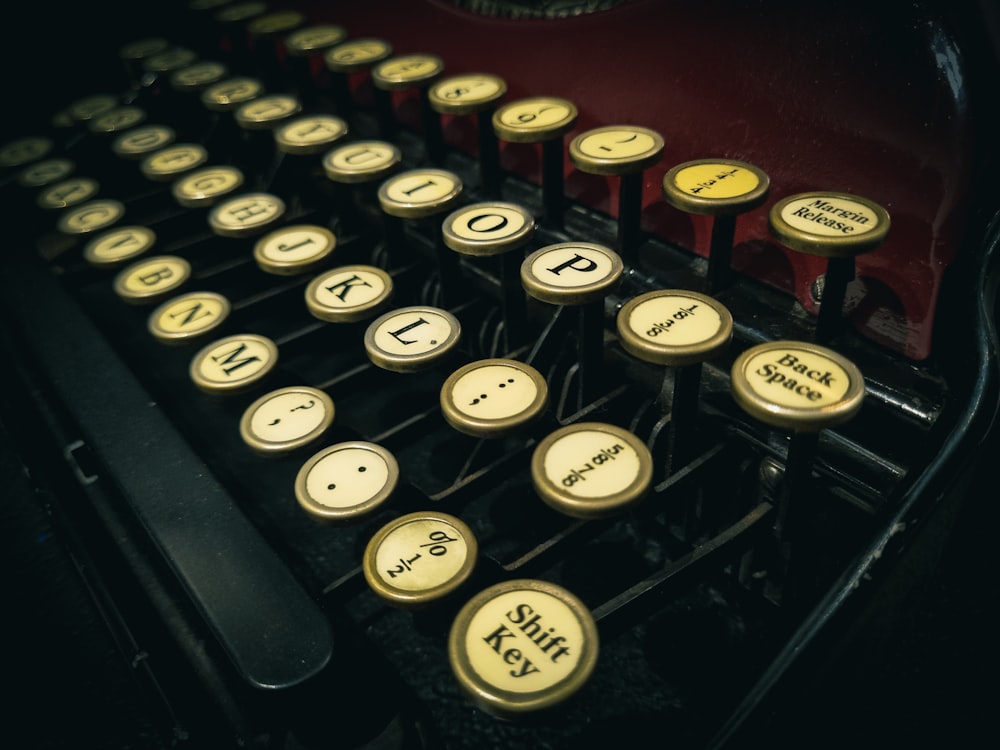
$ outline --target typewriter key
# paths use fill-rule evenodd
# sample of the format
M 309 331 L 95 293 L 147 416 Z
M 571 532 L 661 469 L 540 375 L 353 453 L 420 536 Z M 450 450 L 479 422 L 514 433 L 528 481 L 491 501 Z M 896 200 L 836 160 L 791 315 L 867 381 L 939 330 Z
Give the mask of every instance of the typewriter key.
M 95 197 L 99 191 L 99 184 L 96 180 L 86 177 L 73 177 L 50 186 L 41 191 L 36 198 L 37 206 L 47 210 L 61 210 L 72 206 L 76 206 Z
M 324 156 L 322 164 L 327 178 L 337 183 L 350 184 L 372 183 L 382 180 L 397 169 L 402 159 L 401 153 L 395 145 L 382 141 L 359 141 L 335 148 Z
M 264 85 L 258 78 L 240 76 L 227 79 L 211 85 L 201 93 L 201 101 L 207 109 L 217 112 L 229 112 L 263 95 L 265 89 Z
M 244 184 L 244 175 L 239 169 L 229 166 L 218 166 L 208 167 L 191 172 L 177 179 L 171 187 L 172 196 L 181 206 L 192 208 L 200 208 L 213 206 L 221 199 L 233 193 Z
M 348 133 L 348 124 L 341 118 L 330 115 L 308 115 L 294 119 L 275 128 L 274 137 L 279 150 L 285 153 L 300 155 L 314 155 L 322 153 L 334 146 L 334 144 Z
M 298 471 L 295 482 L 295 494 L 300 507 L 316 521 L 334 523 L 347 523 L 375 512 L 394 492 L 399 480 L 399 466 L 392 453 L 380 445 L 363 441 L 351 441 L 336 444 L 326 448 L 313 455 Z
M 148 155 L 140 162 L 140 171 L 148 179 L 157 182 L 170 182 L 204 165 L 208 159 L 208 152 L 202 145 L 194 143 L 184 143 L 171 145 Z
M 373 83 L 376 88 L 376 100 L 384 137 L 392 137 L 396 131 L 397 116 L 393 106 L 393 92 L 416 91 L 418 95 L 424 140 L 429 160 L 434 163 L 442 163 L 444 152 L 440 119 L 431 106 L 426 93 L 428 86 L 439 77 L 445 67 L 443 61 L 434 55 L 424 54 L 410 54 L 384 60 L 373 67 L 371 73 Z
M 305 386 L 292 386 L 279 389 L 262 395 L 245 410 L 240 422 L 240 434 L 246 444 L 258 454 L 269 456 L 282 455 L 303 447 L 316 440 L 326 432 L 334 421 L 335 407 L 330 397 L 322 390 Z
M 363 574 L 370 587 L 378 596 L 391 604 L 402 608 L 415 609 L 434 603 L 456 592 L 473 575 L 478 555 L 478 543 L 472 530 L 460 518 L 441 512 L 425 511 L 408 514 L 386 524 L 372 538 L 366 547 L 363 560 Z
M 83 256 L 92 266 L 103 268 L 113 268 L 148 252 L 156 243 L 156 233 L 146 226 L 133 225 L 114 228 L 91 239 L 84 247 Z
M 170 299 L 154 310 L 148 321 L 148 329 L 155 338 L 164 344 L 186 344 L 200 339 L 218 328 L 227 318 L 231 310 L 230 301 L 216 292 L 196 291 Z
M 314 270 L 328 258 L 336 247 L 336 238 L 330 230 L 318 225 L 294 225 L 280 228 L 257 240 L 254 247 L 254 258 L 260 268 L 267 273 L 286 276 L 301 274 Z
M 130 105 L 116 108 L 101 114 L 91 120 L 88 127 L 92 133 L 105 135 L 119 133 L 134 127 L 145 121 L 147 117 L 146 111 L 139 107 Z
M 169 77 L 170 85 L 176 91 L 184 93 L 199 93 L 209 86 L 224 80 L 228 73 L 228 67 L 222 62 L 205 60 L 197 62 L 176 71 Z
M 352 91 L 351 79 L 369 70 L 376 64 L 392 55 L 392 46 L 387 41 L 376 38 L 361 38 L 346 41 L 333 47 L 326 52 L 323 59 L 326 67 L 333 74 L 332 79 L 333 92 L 338 114 L 347 118 L 353 113 L 355 106 Z
M 398 372 L 415 372 L 439 364 L 447 359 L 455 350 L 461 338 L 461 324 L 455 316 L 443 309 L 424 306 L 416 306 L 396 309 L 386 313 L 371 323 L 365 333 L 364 342 L 369 359 L 376 365 L 386 370 Z
M 241 238 L 256 236 L 276 224 L 285 214 L 285 203 L 280 197 L 266 193 L 249 193 L 235 196 L 220 202 L 211 209 L 208 220 L 213 232 L 218 235 L 226 237 Z
M 6 143 L 0 149 L 0 168 L 8 169 L 21 167 L 43 158 L 51 153 L 54 147 L 54 143 L 51 139 L 41 136 L 22 137 Z
M 124 204 L 115 200 L 93 200 L 65 210 L 57 221 L 57 228 L 66 235 L 79 236 L 109 228 L 123 218 L 125 214 Z
M 290 55 L 300 57 L 307 57 L 318 53 L 322 53 L 345 40 L 347 35 L 346 30 L 341 26 L 333 24 L 321 24 L 308 26 L 292 31 L 285 37 L 284 46 Z
M 41 188 L 55 183 L 65 179 L 75 170 L 75 163 L 68 159 L 56 158 L 37 162 L 26 167 L 19 172 L 16 178 L 18 185 L 27 188 Z
M 481 709 L 500 718 L 513 719 L 550 708 L 566 701 L 584 686 L 595 668 L 599 650 L 599 636 L 594 618 L 583 602 L 564 588 L 545 581 L 518 579 L 497 584 L 477 594 L 461 609 L 450 630 L 448 647 L 450 664 L 460 686 Z
M 191 265 L 182 257 L 164 255 L 151 257 L 136 262 L 128 266 L 117 275 L 114 281 L 115 292 L 125 301 L 134 304 L 146 304 L 159 301 L 184 285 L 191 278 Z
M 269 95 L 258 97 L 241 105 L 235 110 L 234 115 L 237 124 L 244 129 L 252 131 L 265 130 L 271 130 L 284 123 L 301 112 L 301 103 L 294 97 L 286 95 Z
M 81 98 L 73 102 L 67 107 L 66 112 L 71 119 L 78 123 L 87 123 L 97 116 L 116 108 L 120 103 L 119 97 L 109 94 L 98 94 Z
M 152 153 L 173 143 L 176 137 L 175 131 L 169 127 L 161 125 L 147 125 L 137 127 L 119 135 L 112 143 L 111 147 L 113 152 L 121 158 L 131 160 L 139 160 L 145 158 Z
M 476 437 L 487 438 L 504 437 L 518 432 L 541 417 L 548 405 L 548 390 L 546 380 L 536 369 L 525 363 L 509 359 L 486 359 L 472 362 L 458 369 L 447 378 L 440 391 L 440 403 L 444 419 L 457 431 Z
M 366 320 L 379 314 L 391 301 L 394 291 L 393 278 L 382 269 L 367 265 L 349 265 L 335 268 L 318 276 L 310 282 L 305 292 L 305 302 L 311 314 L 318 319 L 336 323 L 351 323 Z
M 531 466 L 533 485 L 544 502 L 559 512 L 581 519 L 601 518 L 614 515 L 634 506 L 647 495 L 653 476 L 652 456 L 646 446 L 635 434 L 614 425 L 594 422 L 572 424 L 559 429 L 544 438 L 534 450 Z
M 257 385 L 265 379 L 277 365 L 279 352 L 276 344 L 268 338 L 255 334 L 237 334 L 212 342 L 199 351 L 192 359 L 189 369 L 190 377 L 199 388 L 206 392 L 216 394 L 229 394 L 242 392 Z

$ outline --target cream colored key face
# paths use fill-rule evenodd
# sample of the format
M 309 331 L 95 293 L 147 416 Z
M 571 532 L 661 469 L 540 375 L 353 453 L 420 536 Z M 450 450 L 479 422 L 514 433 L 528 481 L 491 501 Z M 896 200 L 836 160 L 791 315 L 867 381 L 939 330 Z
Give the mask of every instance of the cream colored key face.
M 136 127 L 116 137 L 112 144 L 112 150 L 119 156 L 126 159 L 135 160 L 144 158 L 150 154 L 163 148 L 174 142 L 176 135 L 174 130 L 166 126 L 154 124 Z
M 285 37 L 285 47 L 292 56 L 307 56 L 325 50 L 342 42 L 347 37 L 347 32 L 342 26 L 331 24 L 309 26 L 293 31 Z
M 182 175 L 203 166 L 208 161 L 208 152 L 201 144 L 184 143 L 169 146 L 150 154 L 141 161 L 140 168 L 143 175 L 149 179 L 158 182 L 170 182 Z
M 228 198 L 214 206 L 209 213 L 208 220 L 213 231 L 218 235 L 236 238 L 253 236 L 262 233 L 272 226 L 284 216 L 286 208 L 284 201 L 275 195 L 264 193 L 249 193 Z
M 543 376 L 530 365 L 511 359 L 486 359 L 470 363 L 456 370 L 443 384 L 440 394 L 441 409 L 445 420 L 459 432 L 477 437 L 501 437 L 518 431 L 539 418 L 544 412 L 548 403 L 548 388 Z
M 150 72 L 160 74 L 170 73 L 195 63 L 197 59 L 197 55 L 193 50 L 177 47 L 146 58 L 143 63 L 144 69 Z
M 170 76 L 170 84 L 175 90 L 186 92 L 200 91 L 209 86 L 224 80 L 228 74 L 228 69 L 225 64 L 215 61 L 200 61 L 176 71 Z
M 425 511 L 405 515 L 387 524 L 373 536 L 366 548 L 363 560 L 363 573 L 368 584 L 377 595 L 394 605 L 406 608 L 416 608 L 430 604 L 451 594 L 469 579 L 474 569 L 478 552 L 478 544 L 472 530 L 461 519 L 445 513 Z
M 333 181 L 348 184 L 358 184 L 380 180 L 396 170 L 401 162 L 401 153 L 397 147 L 384 141 L 362 141 L 335 148 L 323 157 L 323 167 L 327 177 Z
M 237 123 L 246 130 L 268 130 L 296 115 L 301 111 L 301 103 L 294 97 L 286 95 L 270 95 L 257 98 L 238 107 L 235 111 L 234 116 Z
M 128 43 L 122 46 L 119 51 L 119 55 L 122 60 L 131 61 L 139 61 L 163 52 L 170 48 L 170 44 L 165 38 L 157 37 L 149 37 L 151 38 L 139 39 Z
M 446 170 L 422 168 L 407 171 L 389 178 L 383 182 L 378 191 L 378 198 L 382 210 L 391 215 L 403 218 L 419 218 L 433 215 L 448 209 L 462 192 L 463 184 L 459 176 Z
M 250 20 L 265 13 L 268 8 L 266 3 L 256 0 L 248 0 L 250 1 L 229 4 L 217 11 L 214 18 L 221 23 L 235 23 Z
M 259 267 L 266 272 L 278 275 L 293 275 L 307 272 L 314 269 L 328 258 L 336 247 L 336 239 L 332 232 L 326 228 L 318 225 L 294 225 L 275 230 L 256 241 L 254 251 L 254 257 Z
M 502 718 L 513 718 L 552 707 L 570 698 L 588 681 L 596 665 L 599 649 L 599 637 L 594 619 L 585 605 L 566 589 L 544 581 L 521 579 L 499 583 L 477 594 L 459 612 L 449 633 L 449 661 L 459 685 L 481 709 Z
M 771 232 L 786 246 L 799 251 L 824 257 L 852 257 L 873 249 L 883 242 L 889 230 L 890 218 L 884 208 L 865 198 L 844 193 L 813 192 L 794 195 L 781 200 L 772 207 L 769 216 Z
M 171 187 L 172 196 L 180 205 L 191 208 L 208 207 L 214 205 L 223 198 L 232 194 L 244 184 L 244 175 L 238 168 L 229 166 L 218 166 L 199 169 L 178 178 Z
M 310 115 L 296 118 L 275 128 L 274 137 L 278 148 L 285 153 L 309 155 L 322 153 L 346 135 L 348 131 L 348 124 L 341 118 L 330 115 Z
M 115 292 L 125 301 L 136 304 L 143 304 L 159 301 L 165 296 L 174 292 L 187 282 L 191 275 L 191 265 L 182 257 L 165 255 L 151 257 L 135 262 L 119 272 L 114 281 Z
M 492 74 L 470 73 L 450 77 L 434 83 L 428 90 L 428 98 L 433 108 L 438 112 L 459 115 L 474 113 L 487 110 L 503 98 L 507 90 L 506 82 L 501 78 Z
M 369 325 L 365 335 L 365 347 L 371 362 L 384 369 L 397 372 L 414 372 L 439 363 L 449 356 L 457 347 L 461 338 L 461 326 L 459 320 L 446 310 L 424 306 L 415 306 L 396 309 L 384 314 Z
M 707 159 L 691 161 L 675 166 L 666 173 L 662 182 L 664 198 L 674 206 L 686 212 L 718 216 L 739 214 L 750 210 L 760 205 L 766 200 L 770 185 L 768 176 L 761 170 L 753 165 L 741 161 L 724 159 Z
M 81 98 L 73 102 L 67 108 L 67 112 L 72 119 L 78 122 L 88 122 L 97 116 L 113 109 L 120 104 L 118 97 L 108 94 L 99 94 Z
M 122 219 L 125 214 L 124 204 L 115 200 L 93 200 L 65 210 L 57 221 L 57 227 L 61 232 L 71 235 L 83 235 L 97 232 L 110 227 Z
M 732 365 L 731 386 L 735 401 L 748 413 L 769 425 L 804 432 L 814 432 L 843 423 L 854 416 L 861 407 L 865 391 L 864 379 L 858 367 L 838 353 L 818 345 L 794 341 L 778 341 L 757 345 L 742 353 Z
M 95 237 L 84 246 L 83 255 L 86 261 L 95 267 L 112 268 L 134 259 L 148 252 L 155 245 L 156 237 L 154 230 L 144 226 L 134 225 L 114 228 Z
M 597 301 L 616 288 L 620 281 L 624 266 L 621 257 L 609 248 L 593 243 L 568 242 L 546 246 L 534 252 L 525 259 L 521 267 L 521 278 L 523 286 L 532 297 L 547 302 L 564 305 L 577 305 Z
M 241 392 L 260 383 L 277 365 L 279 352 L 276 344 L 266 337 L 254 334 L 239 334 L 214 341 L 207 345 L 193 357 L 189 370 L 190 377 L 199 388 L 209 393 L 225 394 Z
M 388 273 L 377 267 L 365 265 L 352 265 L 339 267 L 324 273 L 312 280 L 305 291 L 305 301 L 310 313 L 321 320 L 342 323 L 361 321 L 378 315 L 390 301 L 394 291 L 393 281 Z
M 326 66 L 332 71 L 342 73 L 349 73 L 366 69 L 387 58 L 392 54 L 392 46 L 386 41 L 376 38 L 363 38 L 347 41 L 332 48 L 325 54 L 324 59 Z
M 232 308 L 227 298 L 217 293 L 205 291 L 196 291 L 169 299 L 153 311 L 148 322 L 148 329 L 157 340 L 167 344 L 185 344 L 200 339 L 216 329 L 228 318 Z
M 731 314 L 725 306 L 709 296 L 685 290 L 659 290 L 633 297 L 620 310 L 617 319 L 617 330 L 622 347 L 635 357 L 651 363 L 673 366 L 680 366 L 704 361 L 728 345 L 732 337 L 733 322 Z
M 552 97 L 537 97 L 515 101 L 507 104 L 495 112 L 492 119 L 494 130 L 499 137 L 510 142 L 538 142 L 555 139 L 569 132 L 576 123 L 578 116 L 577 108 L 573 103 L 563 99 Z
M 484 202 L 466 206 L 451 213 L 444 221 L 442 227 L 442 239 L 448 247 L 463 254 L 482 256 L 501 254 L 522 246 L 532 239 L 536 226 L 533 215 L 525 208 L 516 204 L 499 202 Z
M 664 150 L 664 140 L 660 134 L 647 128 L 630 125 L 614 125 L 587 131 L 574 138 L 569 147 L 570 160 L 582 171 L 594 174 L 611 175 L 622 175 L 640 172 L 658 162 Z
M 381 507 L 395 491 L 400 475 L 398 464 L 391 452 L 379 445 L 364 441 L 348 441 L 325 448 L 311 457 L 298 472 L 295 483 L 295 495 L 302 509 L 318 522 L 345 523 L 364 517 Z
M 41 136 L 28 136 L 30 137 L 19 138 L 4 144 L 0 149 L 0 167 L 7 168 L 19 167 L 40 159 L 50 153 L 54 146 L 52 140 Z
M 44 189 L 39 194 L 36 200 L 38 206 L 47 210 L 61 210 L 72 206 L 76 206 L 95 197 L 99 191 L 99 184 L 96 180 L 86 177 L 73 177 Z
M 59 182 L 67 178 L 73 172 L 75 165 L 71 160 L 58 158 L 41 161 L 26 167 L 17 175 L 17 181 L 20 186 L 30 188 L 39 188 Z
M 253 35 L 268 36 L 290 32 L 301 25 L 306 20 L 302 13 L 292 10 L 284 10 L 269 13 L 256 17 L 247 24 L 247 31 Z
M 234 110 L 240 106 L 263 95 L 265 90 L 264 85 L 259 79 L 241 76 L 227 79 L 211 85 L 204 90 L 201 95 L 201 102 L 210 110 L 223 112 Z
M 443 60 L 433 55 L 425 54 L 411 54 L 385 60 L 375 65 L 372 69 L 372 80 L 377 87 L 386 90 L 404 90 L 425 84 L 440 75 L 444 68 Z
M 109 134 L 120 132 L 134 127 L 145 121 L 147 117 L 146 111 L 136 106 L 122 106 L 97 116 L 90 121 L 89 130 L 94 133 Z
M 281 455 L 305 446 L 321 437 L 333 423 L 335 414 L 334 402 L 323 390 L 305 386 L 293 386 L 279 389 L 263 395 L 245 410 L 240 423 L 240 433 L 245 443 L 257 453 L 270 456 Z
M 532 476 L 535 489 L 544 501 L 559 512 L 582 519 L 599 518 L 617 514 L 633 506 L 645 497 L 651 484 L 653 472 L 651 455 L 645 444 L 631 432 L 610 424 L 589 422 L 573 424 L 556 430 L 538 444 L 532 457 Z

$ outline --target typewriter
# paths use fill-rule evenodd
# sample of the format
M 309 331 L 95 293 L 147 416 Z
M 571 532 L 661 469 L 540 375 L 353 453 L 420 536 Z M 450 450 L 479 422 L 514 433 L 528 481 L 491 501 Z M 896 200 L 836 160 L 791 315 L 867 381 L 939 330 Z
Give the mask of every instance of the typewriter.
M 903 614 L 909 593 L 931 570 L 997 438 L 995 126 L 991 99 L 997 78 L 996 18 L 987 6 L 702 4 L 624 0 L 536 3 L 460 0 L 271 3 L 196 0 L 109 8 L 102 31 L 63 34 L 74 57 L 51 55 L 64 74 L 21 121 L 8 115 L 0 154 L 7 233 L 2 263 L 3 422 L 29 494 L 44 506 L 102 615 L 164 746 L 299 748 L 603 747 L 621 741 L 682 748 L 730 748 L 811 738 L 832 693 L 858 683 Z

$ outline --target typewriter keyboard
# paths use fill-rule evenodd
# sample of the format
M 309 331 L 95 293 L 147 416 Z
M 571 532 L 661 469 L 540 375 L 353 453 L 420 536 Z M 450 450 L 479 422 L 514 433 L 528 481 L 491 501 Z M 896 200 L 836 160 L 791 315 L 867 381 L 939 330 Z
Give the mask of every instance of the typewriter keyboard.
M 63 389 L 90 394 L 75 415 L 96 424 L 76 458 L 89 481 L 104 483 L 164 582 L 183 642 L 235 739 L 259 747 L 597 747 L 648 730 L 677 747 L 705 746 L 747 708 L 829 598 L 843 589 L 937 445 L 933 436 L 948 393 L 931 366 L 906 361 L 841 325 L 840 309 L 856 256 L 875 250 L 891 230 L 889 212 L 865 196 L 825 191 L 770 196 L 766 166 L 713 156 L 675 165 L 663 135 L 636 121 L 581 128 L 575 103 L 548 90 L 511 97 L 506 80 L 490 71 L 458 70 L 432 52 L 396 54 L 395 42 L 287 10 L 206 2 L 189 4 L 187 20 L 121 42 L 122 80 L 95 82 L 93 96 L 60 104 L 49 127 L 3 146 L 4 197 L 21 217 L 17 251 L 25 268 L 43 259 L 38 290 L 57 285 L 67 301 L 39 315 L 36 332 L 62 342 L 49 358 Z M 828 263 L 820 317 L 807 314 L 785 293 L 731 268 L 733 227 L 744 213 L 766 211 L 769 198 L 775 242 Z M 715 225 L 710 258 L 646 228 L 642 194 L 657 166 L 656 187 L 669 210 L 707 215 Z M 609 180 L 615 201 L 569 197 L 564 182 L 570 173 Z M 60 318 L 93 328 L 93 344 L 59 339 Z

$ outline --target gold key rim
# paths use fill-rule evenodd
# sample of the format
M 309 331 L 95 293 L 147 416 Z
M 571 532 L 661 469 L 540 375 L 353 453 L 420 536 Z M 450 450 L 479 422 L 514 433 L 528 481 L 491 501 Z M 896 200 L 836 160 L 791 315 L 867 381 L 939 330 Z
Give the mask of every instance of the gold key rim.
M 589 174 L 619 176 L 638 173 L 656 164 L 662 156 L 665 146 L 664 138 L 657 132 L 645 127 L 633 125 L 611 125 L 589 130 L 574 137 L 569 146 L 569 158 L 577 168 Z M 607 147 L 591 145 L 609 136 L 622 135 L 625 141 L 611 141 L 620 145 L 624 142 L 637 141 L 640 146 L 627 149 L 620 155 L 614 156 L 614 151 Z M 600 153 L 602 148 L 606 150 L 605 154 Z
M 522 99 L 507 103 L 493 113 L 492 122 L 494 130 L 498 137 L 513 143 L 534 143 L 547 141 L 562 137 L 577 124 L 578 112 L 576 105 L 566 99 L 544 96 Z M 546 111 L 550 114 L 542 116 Z
M 181 345 L 203 340 L 206 336 L 221 326 L 227 319 L 232 309 L 229 300 L 221 294 L 210 291 L 193 291 L 166 300 L 151 313 L 147 323 L 148 331 L 161 343 L 172 345 Z M 187 311 L 180 309 L 187 305 L 204 306 L 207 302 L 214 310 L 207 317 L 203 315 L 195 318 L 190 307 Z M 197 320 L 198 323 L 190 328 L 185 328 L 166 322 L 186 311 L 185 322 Z
M 520 273 L 522 285 L 530 296 L 544 302 L 561 305 L 582 305 L 592 303 L 602 299 L 619 285 L 624 271 L 624 262 L 619 254 L 602 244 L 583 242 L 561 242 L 540 248 L 526 257 L 521 266 Z M 587 275 L 581 280 L 574 275 L 572 282 L 565 279 L 554 280 L 541 274 L 543 267 L 551 263 L 565 266 L 564 272 L 576 268 L 572 264 L 575 258 L 581 258 L 594 266 L 585 266 L 598 271 L 599 275 L 592 280 Z M 566 254 L 573 252 L 573 258 L 565 260 Z M 557 263 L 558 257 L 565 258 L 562 264 Z M 549 262 L 545 258 L 555 258 Z
M 297 472 L 295 483 L 295 496 L 300 506 L 310 517 L 319 522 L 337 525 L 347 524 L 370 515 L 382 507 L 395 491 L 400 477 L 399 465 L 393 454 L 381 445 L 366 441 L 344 441 L 325 448 L 312 455 Z M 385 479 L 382 485 L 360 499 L 351 498 L 351 502 L 335 504 L 321 501 L 313 485 L 315 481 L 330 479 L 329 474 L 319 474 L 330 470 L 330 464 L 346 457 L 349 452 L 356 459 L 377 460 L 379 469 L 384 470 Z M 359 471 L 358 461 L 354 461 L 354 469 Z M 326 489 L 337 490 L 328 483 Z
M 628 300 L 618 312 L 616 327 L 622 348 L 633 356 L 650 363 L 668 366 L 683 366 L 705 361 L 716 355 L 731 342 L 733 331 L 733 317 L 727 307 L 713 297 L 684 289 L 664 289 L 641 294 Z M 699 307 L 708 315 L 697 321 Z
M 453 314 L 444 309 L 422 305 L 393 309 L 377 318 L 368 326 L 364 338 L 364 345 L 369 358 L 376 366 L 389 371 L 404 373 L 417 372 L 441 363 L 454 353 L 460 343 L 462 335 L 461 323 Z M 437 320 L 436 330 L 444 329 L 444 334 L 415 352 L 408 351 L 406 347 L 418 342 L 416 330 L 421 321 L 428 322 L 428 318 Z M 387 335 L 400 342 L 399 348 L 390 348 L 383 341 Z M 391 326 L 402 326 L 394 332 L 386 330 Z
M 335 418 L 335 406 L 331 397 L 324 390 L 308 386 L 297 385 L 280 388 L 261 395 L 244 410 L 239 426 L 240 435 L 245 443 L 257 454 L 268 457 L 285 455 L 304 447 L 317 440 L 332 426 Z M 307 399 L 312 405 L 304 412 L 313 420 L 303 429 L 287 436 L 278 438 L 268 436 L 262 433 L 263 426 L 258 423 L 258 414 L 269 405 L 274 405 L 278 400 L 290 402 L 289 397 Z M 289 413 L 295 408 L 288 408 Z
M 549 397 L 547 383 L 541 373 L 529 364 L 516 360 L 504 358 L 489 358 L 471 362 L 459 368 L 448 377 L 440 389 L 440 406 L 446 422 L 459 432 L 475 437 L 490 438 L 503 437 L 520 432 L 539 419 L 548 407 Z M 488 390 L 493 387 L 506 388 L 515 374 L 526 377 L 530 382 L 526 399 L 522 397 L 520 406 L 514 414 L 504 412 L 496 416 L 476 414 L 469 411 L 469 407 L 486 400 L 476 396 L 472 402 L 457 399 L 456 390 L 460 383 L 465 391 L 471 388 L 476 394 L 481 392 L 480 384 L 463 380 L 474 373 L 484 378 L 487 369 L 491 369 L 490 375 L 500 376 L 501 386 L 489 381 L 486 385 Z
M 676 208 L 691 213 L 719 216 L 729 216 L 747 212 L 763 204 L 767 199 L 770 188 L 770 179 L 764 171 L 752 164 L 739 160 L 720 158 L 706 158 L 682 163 L 671 168 L 663 177 L 662 188 L 665 200 Z
M 844 192 L 813 191 L 789 196 L 775 203 L 769 213 L 769 226 L 772 233 L 783 245 L 796 251 L 827 258 L 850 258 L 870 251 L 881 245 L 889 232 L 891 221 L 887 210 L 870 199 Z

